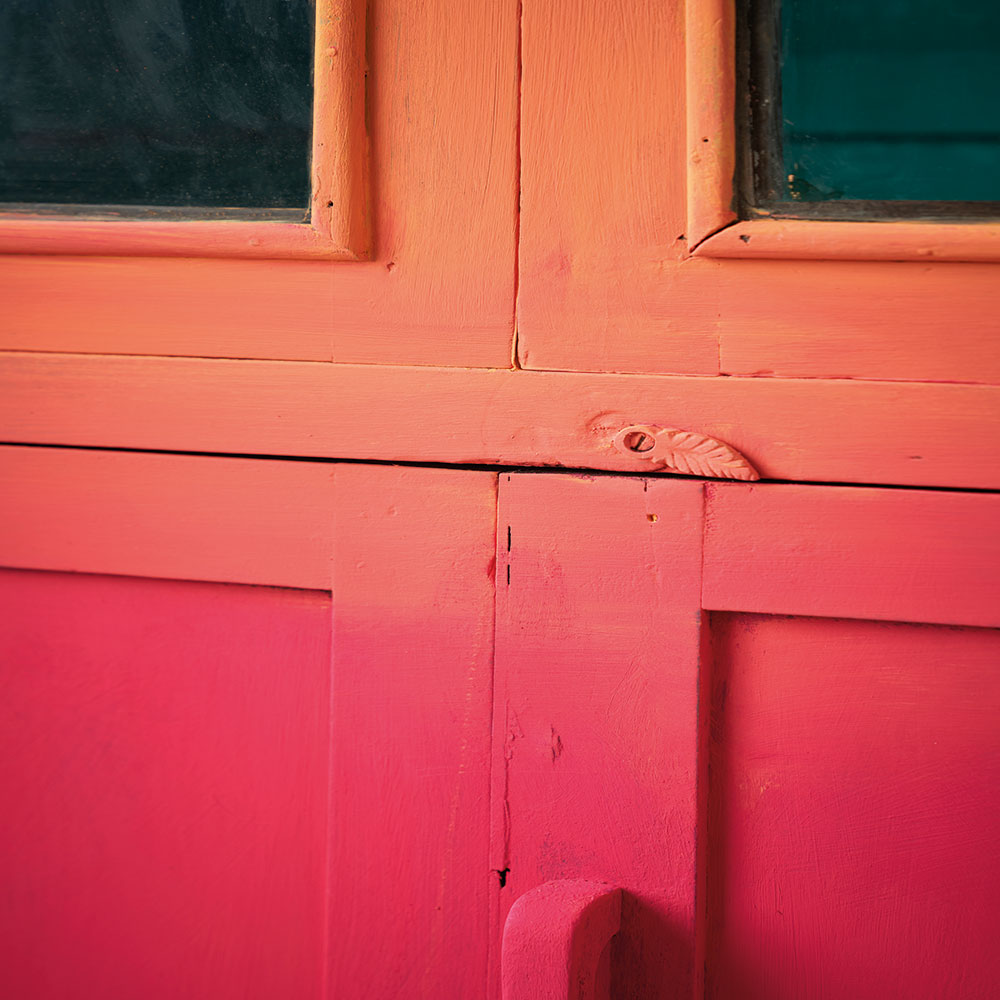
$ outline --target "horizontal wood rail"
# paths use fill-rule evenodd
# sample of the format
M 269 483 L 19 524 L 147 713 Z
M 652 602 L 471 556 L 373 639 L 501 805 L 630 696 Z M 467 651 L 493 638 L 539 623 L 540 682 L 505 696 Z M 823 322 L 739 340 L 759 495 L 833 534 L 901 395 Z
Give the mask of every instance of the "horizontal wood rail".
M 333 466 L 326 464 L 40 448 L 0 447 L 0 565 L 10 568 L 68 571 L 330 590 L 333 525 Z
M 344 484 L 390 474 L 403 491 L 414 477 L 432 485 L 496 483 L 497 473 L 465 470 L 375 467 L 364 464 L 139 453 L 86 449 L 2 446 L 0 458 L 0 566 L 17 569 L 68 571 L 279 586 L 327 590 L 335 583 L 330 565 L 339 539 L 344 540 L 337 497 Z M 704 493 L 704 550 L 700 606 L 706 610 L 1000 627 L 1000 531 L 1000 494 L 667 479 L 644 476 L 648 490 L 693 490 Z M 578 491 L 592 477 L 563 476 L 563 488 Z M 669 517 L 657 506 L 657 521 Z
M 1000 495 L 837 487 L 820 488 L 790 484 L 741 485 L 706 482 L 705 528 L 702 607 L 709 610 L 991 627 L 1000 627 Z
M 716 439 L 740 453 L 764 479 L 988 489 L 1000 489 L 1000 387 L 840 380 L 603 375 L 513 370 L 471 369 L 22 353 L 0 354 L 0 442 L 425 463 L 548 466 L 649 474 L 649 461 L 617 450 L 614 439 L 625 426 L 643 424 L 689 431 Z

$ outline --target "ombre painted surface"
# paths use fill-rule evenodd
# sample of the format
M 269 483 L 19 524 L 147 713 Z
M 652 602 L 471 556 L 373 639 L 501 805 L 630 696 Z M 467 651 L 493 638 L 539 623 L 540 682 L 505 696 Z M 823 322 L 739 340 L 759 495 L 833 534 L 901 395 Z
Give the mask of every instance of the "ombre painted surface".
M 639 997 L 878 997 L 897 986 L 920 1000 L 949 995 L 988 1000 L 998 971 L 988 932 L 999 917 L 1000 871 L 989 850 L 1000 824 L 991 790 L 1000 760 L 995 718 L 1000 635 L 997 495 L 606 476 L 518 473 L 25 449 L 33 458 L 32 503 L 7 503 L 1 557 L 53 567 L 53 533 L 89 532 L 105 543 L 72 547 L 72 571 L 2 571 L 3 780 L 3 992 L 13 996 L 111 998 L 187 996 L 501 997 L 501 988 L 552 990 L 576 967 L 588 982 Z M 251 484 L 297 500 L 247 510 L 249 532 L 221 530 L 211 499 Z M 553 930 L 544 947 L 505 927 L 514 902 L 541 887 Z M 248 585 L 247 575 L 273 576 L 276 565 L 311 591 Z M 98 496 L 109 473 L 116 478 L 106 520 L 79 496 Z M 130 550 L 129 576 L 101 576 L 119 543 Z M 142 490 L 158 462 L 176 478 L 172 490 Z M 616 904 L 614 934 L 605 917 L 586 908 L 603 897 Z M 185 515 L 178 501 L 201 513 L 177 535 L 168 526 Z M 286 557 L 276 563 L 268 537 L 284 539 Z M 183 567 L 190 580 L 151 578 Z

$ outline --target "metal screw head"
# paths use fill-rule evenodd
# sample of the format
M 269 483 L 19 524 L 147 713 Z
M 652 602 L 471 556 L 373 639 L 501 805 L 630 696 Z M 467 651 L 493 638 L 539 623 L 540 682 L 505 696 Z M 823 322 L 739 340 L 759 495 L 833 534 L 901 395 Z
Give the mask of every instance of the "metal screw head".
M 638 453 L 646 452 L 652 449 L 655 443 L 654 439 L 649 435 L 642 431 L 633 431 L 626 435 L 623 443 L 628 450 Z
M 631 425 L 619 431 L 614 440 L 614 446 L 624 454 L 639 455 L 645 455 L 654 450 L 657 443 L 656 428 L 644 425 Z

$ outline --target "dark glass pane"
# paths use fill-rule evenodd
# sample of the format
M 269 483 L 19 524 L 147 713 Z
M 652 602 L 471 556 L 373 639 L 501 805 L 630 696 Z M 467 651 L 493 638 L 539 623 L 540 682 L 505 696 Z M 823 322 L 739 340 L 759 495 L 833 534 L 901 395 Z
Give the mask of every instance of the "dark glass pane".
M 841 199 L 967 201 L 1000 200 L 1000 4 L 995 0 L 782 0 L 780 8 L 782 48 L 781 107 L 785 198 L 806 201 Z
M 1 0 L 0 5 L 0 201 L 25 203 L 304 208 L 309 204 L 309 151 L 311 134 L 313 6 L 312 0 Z

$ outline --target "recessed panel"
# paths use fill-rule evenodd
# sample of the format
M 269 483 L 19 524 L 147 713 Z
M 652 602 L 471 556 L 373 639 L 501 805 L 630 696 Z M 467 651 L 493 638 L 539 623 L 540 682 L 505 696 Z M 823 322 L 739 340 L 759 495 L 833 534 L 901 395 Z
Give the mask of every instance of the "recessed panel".
M 330 595 L 323 592 L 73 574 L 2 570 L 0 576 L 0 858 L 0 996 L 36 1000 L 179 1000 L 318 1000 L 322 986 L 327 796 Z
M 716 1000 L 880 1000 L 887 998 L 989 1000 L 1000 972 L 994 932 L 1000 915 L 1000 870 L 995 847 L 1000 831 L 996 792 L 1000 774 L 1000 633 L 993 630 L 835 620 L 716 614 L 712 616 L 713 665 L 708 834 L 708 997 Z

